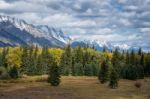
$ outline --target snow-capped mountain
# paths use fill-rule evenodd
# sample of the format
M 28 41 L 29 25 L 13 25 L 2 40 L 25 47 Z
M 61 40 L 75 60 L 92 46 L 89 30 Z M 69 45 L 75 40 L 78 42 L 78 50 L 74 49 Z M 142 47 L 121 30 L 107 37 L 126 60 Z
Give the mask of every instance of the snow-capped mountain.
M 95 40 L 90 40 L 86 39 L 80 40 L 82 39 L 78 39 L 76 40 L 75 40 L 71 43 L 72 47 L 81 46 L 87 46 L 87 45 L 91 47 L 93 47 L 94 46 L 97 50 L 102 51 L 104 47 L 108 49 L 109 50 L 115 50 L 113 49 L 117 48 L 121 50 L 129 50 L 133 48 L 133 49 L 137 49 L 136 48 L 128 45 L 124 43 L 115 43 L 103 41 Z
M 53 27 L 50 27 L 46 25 L 41 25 L 37 26 L 38 30 L 39 28 L 41 32 L 44 32 L 47 37 L 52 37 L 57 39 L 65 43 L 66 45 L 71 39 L 71 38 L 63 33 L 61 29 L 57 29 Z
M 0 46 L 10 46 L 27 45 L 32 45 L 32 44 L 40 46 L 58 47 L 62 47 L 70 40 L 71 40 L 69 36 L 65 36 L 63 32 L 59 29 L 52 28 L 47 26 L 35 26 L 27 23 L 23 20 L 17 19 L 18 18 L 14 18 L 7 16 L 0 16 Z

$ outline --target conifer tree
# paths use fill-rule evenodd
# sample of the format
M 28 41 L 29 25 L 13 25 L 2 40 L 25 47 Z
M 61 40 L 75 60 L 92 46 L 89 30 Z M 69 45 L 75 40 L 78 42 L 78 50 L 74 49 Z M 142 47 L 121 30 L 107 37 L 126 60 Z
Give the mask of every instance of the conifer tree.
M 72 56 L 72 66 L 71 71 L 72 69 L 72 75 L 75 76 L 75 71 L 76 73 L 75 68 L 75 57 L 73 53 Z
M 133 49 L 132 49 L 130 57 L 130 63 L 133 65 L 135 65 L 135 53 Z
M 83 61 L 83 51 L 81 47 L 82 46 L 78 46 L 74 51 L 75 51 L 75 59 L 76 63 L 81 63 L 82 65 Z
M 51 65 L 48 78 L 48 82 L 53 86 L 58 86 L 60 83 L 60 71 L 58 66 L 56 62 L 53 61 L 52 63 L 52 67 Z
M 119 75 L 120 75 L 122 67 L 122 62 L 124 61 L 121 57 L 121 55 L 119 51 L 118 52 L 118 48 L 117 47 L 113 53 L 113 55 L 111 61 L 112 64 L 114 69 L 115 69 L 118 74 Z
M 128 50 L 126 53 L 126 64 L 129 64 L 130 62 L 130 58 Z
M 101 67 L 99 73 L 98 78 L 101 83 L 104 83 L 108 81 L 109 73 L 109 62 L 107 58 L 106 60 L 102 62 Z
M 34 66 L 36 69 L 38 58 L 38 49 L 39 51 L 37 44 L 34 50 L 33 56 L 34 60 Z
M 40 55 L 36 55 L 35 53 L 36 58 L 37 56 L 37 61 L 35 61 L 36 65 L 36 70 L 38 75 L 47 74 L 49 71 L 49 67 L 50 67 L 52 62 L 54 61 L 53 58 L 53 54 L 49 52 L 47 47 L 44 47 L 42 50 L 42 51 Z
M 16 66 L 12 66 L 14 67 L 10 68 L 9 72 L 9 76 L 14 79 L 17 79 L 19 76 L 18 68 Z
M 49 66 L 48 68 L 49 64 L 50 59 L 49 61 L 50 57 L 51 59 L 51 54 L 49 53 L 48 48 L 46 45 L 45 47 L 43 47 L 41 54 L 40 58 L 41 56 L 40 60 L 41 58 L 41 66 L 42 72 L 41 70 L 42 74 L 44 74 L 48 73 Z
M 61 57 L 61 62 L 60 63 L 61 69 L 61 73 L 64 75 L 68 75 L 72 73 L 72 68 L 73 70 L 72 65 L 72 53 L 70 45 L 69 45 L 65 48 L 64 52 Z
M 107 50 L 106 46 L 103 46 L 103 52 L 107 52 Z
M 21 61 L 21 70 L 20 71 L 23 75 L 23 73 L 27 73 L 27 69 L 29 62 L 29 61 L 28 57 L 29 59 L 28 54 L 28 47 L 27 46 L 23 46 L 22 48 L 23 52 L 22 50 Z
M 150 54 L 149 52 L 145 58 L 145 62 L 144 71 L 146 77 L 149 77 L 150 75 Z
M 138 56 L 139 54 L 141 57 L 142 53 L 142 48 L 139 48 L 138 52 Z
M 83 76 L 84 74 L 84 69 L 82 64 L 80 63 L 75 63 L 74 67 L 75 69 L 75 76 Z
M 112 68 L 110 72 L 109 81 L 109 87 L 114 89 L 115 88 L 119 87 L 118 86 L 119 77 L 117 71 L 116 72 L 114 68 Z
M 140 66 L 141 64 L 144 68 L 144 62 L 145 64 L 144 59 L 144 53 L 142 53 L 141 55 L 140 62 Z
M 33 45 L 29 47 L 28 61 L 27 70 L 27 74 L 30 75 L 34 75 L 36 70 L 36 67 L 34 65 L 34 56 L 33 58 L 34 50 L 34 46 Z
M 92 66 L 93 68 L 92 64 L 86 64 L 84 70 L 84 75 L 88 76 L 92 76 L 93 74 L 93 70 Z
M 7 58 L 6 58 L 8 54 L 9 50 L 9 48 L 3 48 L 1 56 L 1 60 L 0 64 L 1 62 L 0 66 L 4 66 L 6 69 L 8 67 L 7 60 Z

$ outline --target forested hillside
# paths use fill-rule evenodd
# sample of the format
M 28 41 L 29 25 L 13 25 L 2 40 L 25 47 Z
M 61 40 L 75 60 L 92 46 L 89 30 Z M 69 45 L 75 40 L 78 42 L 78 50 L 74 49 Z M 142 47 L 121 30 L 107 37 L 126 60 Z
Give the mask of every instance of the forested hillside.
M 113 51 L 109 52 L 105 49 L 104 48 L 103 52 L 96 51 L 94 47 L 93 48 L 86 46 L 88 47 L 81 47 L 79 46 L 75 48 L 71 48 L 70 46 L 66 46 L 64 49 L 52 48 L 42 47 L 44 48 L 38 48 L 37 46 L 25 47 L 27 46 L 21 47 L 9 47 L 1 48 L 0 51 L 0 77 L 1 79 L 16 78 L 20 77 L 25 74 L 28 75 L 39 75 L 50 74 L 51 68 L 55 65 L 57 65 L 59 73 L 62 75 L 83 76 L 98 76 L 99 79 L 101 83 L 104 83 L 108 81 L 114 80 L 117 82 L 120 78 L 127 79 L 131 80 L 142 79 L 145 77 L 150 76 L 150 53 L 143 53 L 141 47 L 138 52 L 134 52 L 134 50 L 130 51 L 118 51 L 120 50 L 116 49 Z

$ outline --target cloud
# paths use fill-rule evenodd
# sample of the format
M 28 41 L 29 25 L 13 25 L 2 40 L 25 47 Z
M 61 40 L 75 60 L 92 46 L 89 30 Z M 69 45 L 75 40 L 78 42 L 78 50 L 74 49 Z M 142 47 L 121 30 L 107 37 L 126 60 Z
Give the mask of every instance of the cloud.
M 150 30 L 149 32 L 150 26 L 150 0 L 1 0 L 0 3 L 0 14 L 2 14 L 16 17 L 22 19 L 26 20 L 27 22 L 37 24 L 47 24 L 47 25 L 59 27 L 63 29 L 65 33 L 70 35 L 74 38 L 79 38 L 82 36 L 83 38 L 96 39 L 109 41 L 114 42 L 125 42 L 129 44 L 133 44 L 139 42 L 141 42 L 138 44 L 146 45 L 150 40 L 148 39 L 150 36 Z

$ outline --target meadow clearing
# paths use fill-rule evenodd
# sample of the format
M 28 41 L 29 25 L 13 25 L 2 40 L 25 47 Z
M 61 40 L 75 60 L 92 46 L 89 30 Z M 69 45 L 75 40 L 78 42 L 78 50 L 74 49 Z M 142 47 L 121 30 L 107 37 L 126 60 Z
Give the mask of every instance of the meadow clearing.
M 15 80 L 1 80 L 0 83 L 0 99 L 150 99 L 150 79 L 148 78 L 146 78 L 142 80 L 138 80 L 139 83 L 140 81 L 142 85 L 139 89 L 134 86 L 134 85 L 136 81 L 126 80 L 120 80 L 119 83 L 119 87 L 116 89 L 111 89 L 109 88 L 107 83 L 105 84 L 100 84 L 96 77 L 92 77 L 80 76 L 82 77 L 65 76 L 61 77 L 61 82 L 59 86 L 55 87 L 50 86 L 50 84 L 46 82 L 47 78 L 47 76 L 28 76 Z

